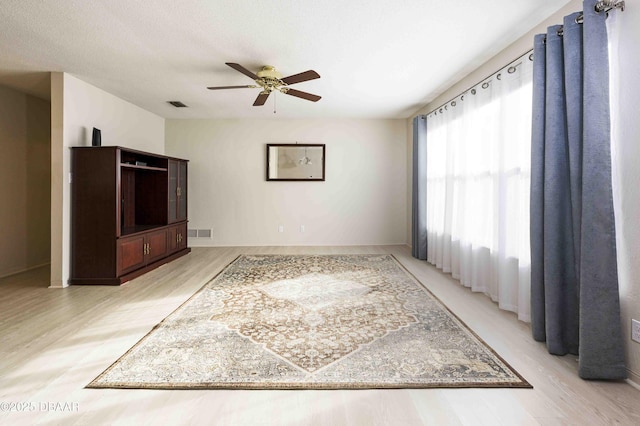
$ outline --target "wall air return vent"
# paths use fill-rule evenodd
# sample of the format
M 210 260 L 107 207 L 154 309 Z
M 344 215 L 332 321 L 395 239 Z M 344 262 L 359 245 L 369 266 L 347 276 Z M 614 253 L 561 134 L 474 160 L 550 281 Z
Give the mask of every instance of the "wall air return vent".
M 212 238 L 212 230 L 210 229 L 189 229 L 188 232 L 188 237 L 191 238 Z
M 198 238 L 211 238 L 211 229 L 202 229 L 197 231 L 198 233 Z

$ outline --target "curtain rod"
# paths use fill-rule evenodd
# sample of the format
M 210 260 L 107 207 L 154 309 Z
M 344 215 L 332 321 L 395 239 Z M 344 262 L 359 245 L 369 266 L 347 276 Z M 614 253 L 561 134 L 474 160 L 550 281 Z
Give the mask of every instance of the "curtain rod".
M 473 89 L 473 88 L 497 74 L 503 69 L 511 65 L 522 58 L 529 53 L 529 59 L 532 60 L 531 56 L 534 49 L 531 49 L 510 62 L 505 66 L 485 77 L 461 92 L 457 95 L 425 114 L 420 115 L 427 116 L 447 105 L 459 96 Z M 625 7 L 625 1 L 615 0 L 600 0 L 595 6 L 595 11 L 599 13 L 603 12 L 607 13 L 612 10 L 617 9 L 624 11 Z M 581 23 L 583 17 L 582 13 L 576 18 L 576 22 Z
M 607 13 L 612 10 L 617 9 L 624 11 L 625 7 L 625 1 L 613 0 L 601 0 L 596 4 L 594 8 L 597 13 L 603 12 Z M 582 23 L 584 14 L 582 13 L 576 17 L 576 23 Z
M 624 11 L 625 5 L 625 1 L 613 0 L 601 0 L 595 5 L 595 9 L 597 13 L 604 12 L 608 12 L 613 9 L 621 9 L 621 11 Z
M 457 95 L 433 109 L 425 114 L 421 114 L 419 115 L 427 116 L 445 106 L 451 102 L 458 97 L 462 95 L 471 90 L 480 84 L 485 82 L 491 78 L 495 75 L 499 74 L 503 69 L 512 67 L 514 63 L 529 55 L 529 59 L 532 60 L 533 49 L 531 49 L 520 55 L 515 59 L 509 62 L 504 66 L 488 75 L 466 89 L 462 91 Z

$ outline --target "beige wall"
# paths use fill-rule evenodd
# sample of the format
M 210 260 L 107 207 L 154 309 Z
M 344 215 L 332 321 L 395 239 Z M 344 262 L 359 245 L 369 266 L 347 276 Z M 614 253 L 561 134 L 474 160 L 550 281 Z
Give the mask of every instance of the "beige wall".
M 406 120 L 313 119 L 305 120 L 240 120 L 166 120 L 166 153 L 189 159 L 189 229 L 213 229 L 213 239 L 190 239 L 190 245 L 337 245 L 406 244 Z M 326 182 L 266 182 L 266 143 L 297 143 L 326 143 Z M 277 232 L 280 225 L 284 225 L 284 233 Z M 300 225 L 305 225 L 305 232 L 300 231 Z
M 0 200 L 0 222 L 2 226 L 2 238 L 0 238 L 0 277 L 26 270 L 41 265 L 49 263 L 50 232 L 48 211 L 50 204 L 50 151 L 50 104 L 46 101 L 0 85 Z
M 582 1 L 578 0 L 573 0 L 564 6 L 557 12 L 536 26 L 526 34 L 515 41 L 506 48 L 463 78 L 444 91 L 435 99 L 427 105 L 416 112 L 414 115 L 425 114 L 460 94 L 464 91 L 500 69 L 519 57 L 533 48 L 533 38 L 535 34 L 546 33 L 546 28 L 551 25 L 561 24 L 563 17 L 571 13 L 582 10 Z
M 631 7 L 622 12 L 613 12 L 619 20 L 620 30 L 619 57 L 620 100 L 618 105 L 612 105 L 612 121 L 618 125 L 618 136 L 614 143 L 613 149 L 617 153 L 613 161 L 613 166 L 617 185 L 614 196 L 615 200 L 619 278 L 623 328 L 628 367 L 631 379 L 640 385 L 640 343 L 631 341 L 631 319 L 640 320 L 640 227 L 638 223 L 640 216 L 640 149 L 640 121 L 637 116 L 640 109 L 640 84 L 637 77 L 640 73 L 640 58 L 637 53 L 637 47 L 640 43 L 640 9 Z M 427 113 L 454 97 L 532 48 L 533 35 L 546 31 L 547 26 L 562 23 L 563 16 L 582 9 L 582 2 L 574 0 L 477 69 L 445 91 L 431 103 L 417 111 L 415 115 Z M 411 157 L 411 134 L 408 133 L 407 146 Z M 407 204 L 410 211 L 411 197 Z M 410 119 L 407 127 L 411 128 Z M 410 221 L 408 233 L 410 235 Z
M 53 201 L 51 207 L 51 287 L 66 287 L 69 276 L 70 262 L 70 194 L 71 184 L 69 180 L 71 170 L 70 157 L 70 146 L 90 146 L 93 126 L 102 130 L 102 145 L 117 145 L 160 154 L 164 153 L 164 119 L 89 84 L 73 76 L 63 73 L 52 73 L 51 89 L 52 139 L 51 157 L 52 171 L 51 196 Z

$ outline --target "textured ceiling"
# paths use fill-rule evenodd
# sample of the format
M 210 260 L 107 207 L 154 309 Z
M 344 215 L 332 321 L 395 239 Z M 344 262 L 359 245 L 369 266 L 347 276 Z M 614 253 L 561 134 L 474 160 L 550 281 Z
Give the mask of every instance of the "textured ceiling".
M 273 65 L 286 76 L 310 69 L 316 70 L 323 78 L 297 84 L 294 88 L 323 96 L 315 103 L 280 94 L 275 97 L 277 117 L 334 117 L 401 118 L 408 117 L 448 87 L 564 5 L 569 0 L 461 0 L 457 1 L 409 0 L 396 1 L 380 0 L 282 0 L 278 1 L 220 0 L 148 0 L 142 1 L 120 0 L 1 0 L 0 5 L 0 82 L 40 96 L 47 96 L 46 71 L 63 71 L 165 118 L 200 118 L 273 117 L 274 96 L 262 107 L 251 106 L 260 89 L 209 91 L 206 86 L 253 84 L 249 78 L 226 66 L 224 62 L 236 62 L 255 72 L 265 65 Z M 188 105 L 187 109 L 177 109 L 167 104 L 167 100 L 179 100 Z

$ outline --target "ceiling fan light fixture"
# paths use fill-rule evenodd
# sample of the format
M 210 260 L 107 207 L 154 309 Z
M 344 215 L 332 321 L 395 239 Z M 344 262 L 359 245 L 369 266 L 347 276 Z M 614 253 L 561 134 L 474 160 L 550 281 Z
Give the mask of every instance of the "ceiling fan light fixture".
M 267 66 L 263 66 L 261 70 L 256 73 L 257 76 L 261 78 L 267 78 L 280 80 L 282 77 L 282 73 L 278 72 L 276 68 L 272 66 L 266 65 Z

